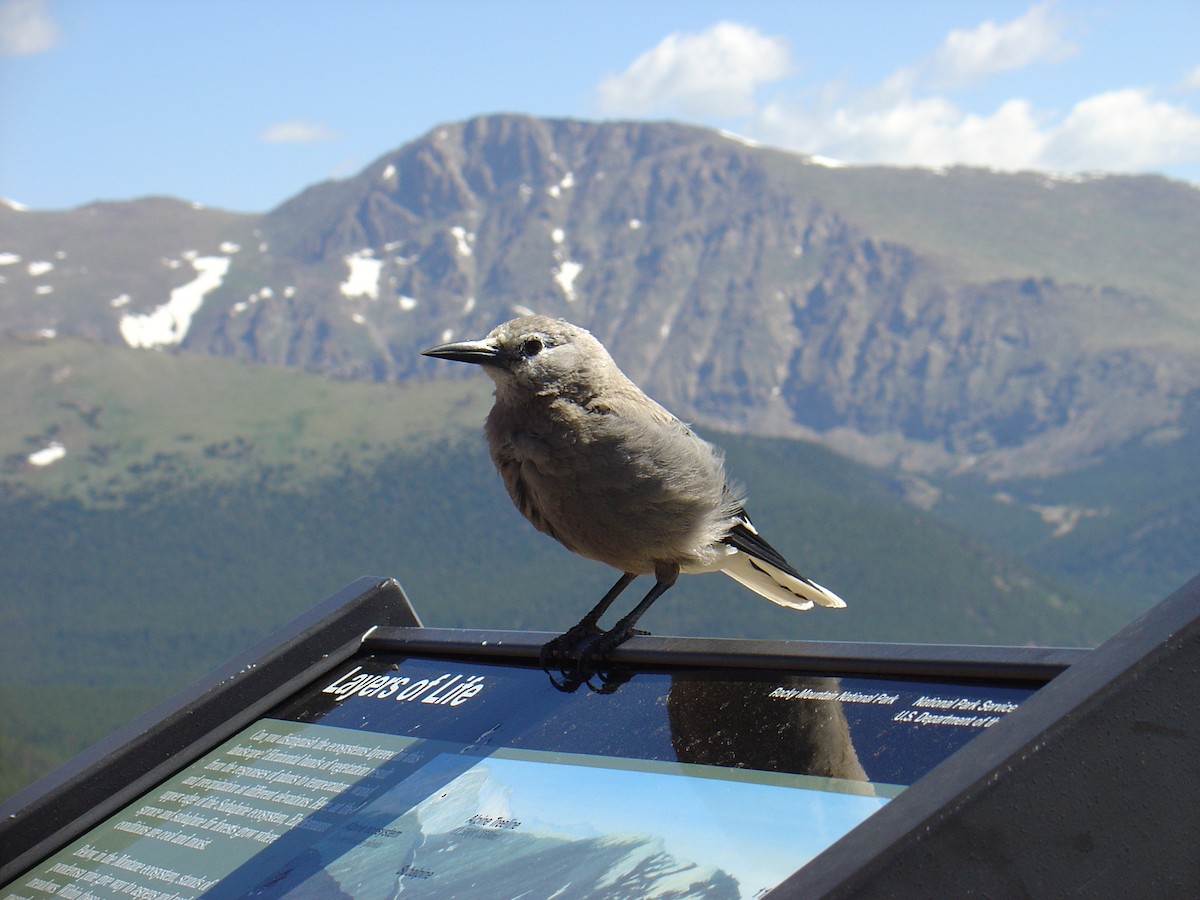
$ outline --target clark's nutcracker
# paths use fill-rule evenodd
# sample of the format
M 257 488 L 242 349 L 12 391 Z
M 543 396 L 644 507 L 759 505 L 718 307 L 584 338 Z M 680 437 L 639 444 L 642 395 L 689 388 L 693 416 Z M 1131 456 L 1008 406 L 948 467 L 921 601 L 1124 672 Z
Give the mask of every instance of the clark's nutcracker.
M 837 595 L 801 575 L 758 534 L 742 507 L 742 496 L 726 482 L 722 453 L 639 389 L 617 366 L 601 343 L 587 331 L 565 321 L 539 316 L 524 316 L 499 325 L 483 339 L 445 344 L 423 351 L 426 356 L 479 364 L 495 383 L 495 403 L 486 420 L 485 433 L 491 456 L 515 505 L 534 526 L 580 555 L 608 564 L 624 574 L 579 624 L 546 646 L 551 658 L 569 655 L 595 634 L 603 636 L 586 648 L 587 655 L 603 655 L 633 634 L 635 623 L 681 573 L 721 571 L 777 604 L 804 611 L 818 605 L 839 608 L 846 605 Z M 657 581 L 640 603 L 605 634 L 597 622 L 623 589 L 639 574 L 653 574 Z

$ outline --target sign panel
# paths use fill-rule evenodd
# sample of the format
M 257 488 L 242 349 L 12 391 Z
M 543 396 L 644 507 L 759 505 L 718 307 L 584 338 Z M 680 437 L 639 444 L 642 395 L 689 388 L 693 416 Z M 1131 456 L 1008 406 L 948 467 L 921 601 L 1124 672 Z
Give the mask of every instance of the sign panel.
M 1032 688 L 888 678 L 806 676 L 762 671 L 645 671 L 593 691 L 562 692 L 539 669 L 480 662 L 362 654 L 179 772 L 6 887 L 0 898 L 368 897 L 758 896 L 769 890 L 978 734 L 1017 708 Z

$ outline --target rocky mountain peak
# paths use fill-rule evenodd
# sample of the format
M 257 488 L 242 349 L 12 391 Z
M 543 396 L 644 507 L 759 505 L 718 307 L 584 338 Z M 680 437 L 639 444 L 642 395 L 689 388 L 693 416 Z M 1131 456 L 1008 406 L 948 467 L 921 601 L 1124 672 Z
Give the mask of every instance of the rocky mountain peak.
M 379 159 L 352 178 L 316 184 L 262 217 L 238 217 L 176 204 L 176 213 L 142 206 L 139 221 L 154 222 L 155 237 L 131 227 L 124 247 L 107 233 L 113 264 L 102 285 L 83 272 L 49 285 L 45 269 L 17 268 L 0 288 L 0 326 L 73 330 L 116 343 L 132 334 L 175 335 L 182 350 L 313 369 L 342 377 L 388 380 L 469 376 L 420 358 L 421 348 L 454 337 L 476 336 L 526 309 L 570 319 L 594 331 L 628 373 L 667 406 L 691 419 L 762 434 L 816 438 L 861 459 L 922 470 L 975 468 L 999 477 L 1068 471 L 1141 434 L 1179 423 L 1200 389 L 1200 314 L 1178 286 L 1200 265 L 1200 192 L 1159 179 L 1105 179 L 1075 184 L 965 169 L 939 175 L 911 170 L 826 168 L 803 157 L 748 145 L 726 135 L 671 123 L 591 122 L 497 115 L 442 126 Z M 85 218 L 119 219 L 119 209 L 57 213 L 0 211 L 35 236 L 1 259 L 95 258 L 99 232 Z M 174 249 L 145 253 L 142 243 L 160 243 L 170 233 Z

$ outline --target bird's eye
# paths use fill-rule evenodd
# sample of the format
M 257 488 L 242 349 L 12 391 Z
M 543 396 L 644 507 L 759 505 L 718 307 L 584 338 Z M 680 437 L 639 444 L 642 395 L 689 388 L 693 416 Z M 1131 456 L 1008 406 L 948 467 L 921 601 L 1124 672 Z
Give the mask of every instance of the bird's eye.
M 521 355 L 527 358 L 537 355 L 544 347 L 543 341 L 539 338 L 535 337 L 529 337 L 521 344 Z

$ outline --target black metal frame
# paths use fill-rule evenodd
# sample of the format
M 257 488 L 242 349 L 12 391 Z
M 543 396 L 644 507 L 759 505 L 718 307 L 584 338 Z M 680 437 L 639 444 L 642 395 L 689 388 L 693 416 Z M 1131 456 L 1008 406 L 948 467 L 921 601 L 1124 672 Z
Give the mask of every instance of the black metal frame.
M 988 729 L 823 852 L 771 893 L 770 897 L 847 897 L 1022 896 L 1200 897 L 1200 705 L 1200 575 L 1054 679 L 993 728 Z
M 654 667 L 670 668 L 761 669 L 796 673 L 984 680 L 1041 686 L 1090 654 L 1087 649 L 959 645 L 685 638 L 638 635 L 623 644 L 607 657 L 613 665 L 631 668 Z M 542 645 L 556 635 L 552 633 L 426 628 L 419 629 L 379 628 L 363 641 L 365 649 L 422 656 L 470 657 L 482 660 L 537 663 Z
M 1104 887 L 1200 886 L 1200 856 L 1191 844 L 1200 827 L 1200 768 L 1194 765 L 1200 730 L 1200 582 L 1198 577 L 1097 650 L 635 637 L 612 654 L 613 665 L 635 668 L 767 669 L 798 673 L 985 680 L 1041 687 L 1022 707 L 975 739 L 772 891 L 771 897 L 954 895 L 976 891 L 995 895 L 1074 892 L 1098 873 L 1089 847 L 1113 844 L 1104 830 L 1138 812 L 1137 828 L 1119 832 L 1141 852 L 1119 852 L 1121 868 L 1105 875 Z M 534 664 L 548 633 L 423 628 L 398 583 L 387 578 L 361 578 L 217 670 L 0 805 L 0 884 L 7 882 L 214 747 L 360 650 Z M 1172 766 L 1177 781 L 1166 792 L 1147 777 L 1129 778 L 1129 772 L 1146 753 Z M 1066 777 L 1087 758 L 1096 789 Z M 1187 846 L 1194 861 L 1164 867 L 1163 855 Z M 1104 760 L 1123 762 L 1105 777 Z M 1074 816 L 1075 830 L 1063 827 L 1064 816 Z
M 271 708 L 357 652 L 365 635 L 378 625 L 420 626 L 420 621 L 400 586 L 390 579 L 362 577 L 231 660 L 0 804 L 0 886 L 12 879 L 266 713 Z

